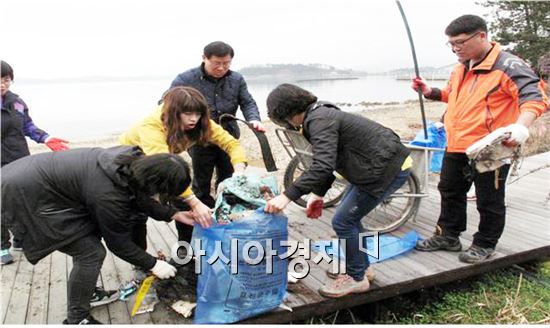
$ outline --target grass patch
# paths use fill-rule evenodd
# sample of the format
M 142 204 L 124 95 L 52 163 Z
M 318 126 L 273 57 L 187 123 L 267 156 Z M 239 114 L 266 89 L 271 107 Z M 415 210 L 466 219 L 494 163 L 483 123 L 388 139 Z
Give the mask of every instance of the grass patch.
M 546 265 L 540 262 L 524 272 L 508 268 L 500 270 L 461 282 L 450 284 L 440 289 L 436 288 L 428 292 L 428 296 L 416 298 L 421 302 L 415 302 L 409 297 L 412 308 L 408 311 L 393 311 L 391 304 L 384 318 L 374 321 L 378 323 L 420 324 L 535 324 L 550 323 L 550 268 L 547 261 Z
M 550 324 L 550 261 L 546 262 L 531 262 L 518 267 L 507 268 L 475 277 L 401 295 L 385 300 L 340 311 L 294 323 L 309 324 Z
M 522 273 L 518 275 L 504 271 L 487 274 L 479 281 L 474 284 L 471 291 L 447 293 L 440 302 L 429 304 L 419 311 L 411 315 L 402 318 L 396 323 L 413 324 L 444 323 L 455 324 L 517 324 L 550 323 L 550 290 L 534 280 L 525 279 Z

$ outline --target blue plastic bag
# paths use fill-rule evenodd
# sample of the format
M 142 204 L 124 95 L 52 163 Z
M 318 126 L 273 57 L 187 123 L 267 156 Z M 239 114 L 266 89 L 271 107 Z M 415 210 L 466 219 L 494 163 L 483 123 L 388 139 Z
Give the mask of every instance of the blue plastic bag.
M 425 139 L 423 130 L 419 131 L 413 140 L 410 144 L 413 145 L 425 147 L 445 148 L 447 144 L 446 137 L 446 133 L 444 127 L 442 126 L 438 128 L 434 122 L 429 122 L 427 127 L 428 139 Z M 442 151 L 435 151 L 432 155 L 432 159 L 430 163 L 430 171 L 438 174 L 441 170 L 443 156 L 444 152 Z
M 369 236 L 366 238 L 367 242 L 367 249 L 369 262 L 372 263 L 380 262 L 397 256 L 405 253 L 413 249 L 419 237 L 418 233 L 414 229 L 402 237 L 397 237 L 389 235 L 378 235 L 378 244 L 377 246 L 373 236 Z M 337 255 L 332 240 L 323 240 L 312 243 L 312 250 L 319 252 L 324 248 L 326 253 L 337 258 L 345 259 L 345 255 L 340 247 Z M 378 253 L 376 257 L 369 254 L 375 254 Z M 374 248 L 378 246 L 378 250 Z
M 212 228 L 204 229 L 196 224 L 193 235 L 193 252 L 197 254 L 197 241 L 201 242 L 200 249 L 205 251 L 205 255 L 200 257 L 201 271 L 198 279 L 197 292 L 197 306 L 194 318 L 194 322 L 198 324 L 215 323 L 233 323 L 277 308 L 283 300 L 286 293 L 288 264 L 287 259 L 281 259 L 279 255 L 285 254 L 289 249 L 285 246 L 281 246 L 282 241 L 286 241 L 288 237 L 287 224 L 288 220 L 286 216 L 265 213 L 262 207 L 249 215 L 236 221 L 225 224 L 216 224 L 216 219 Z M 244 257 L 245 252 L 253 259 L 258 258 L 262 259 L 258 264 L 249 264 Z M 226 180 L 226 188 L 230 189 L 234 186 L 243 186 Z M 271 256 L 267 256 L 269 248 L 276 253 Z M 277 194 L 276 184 L 270 189 Z M 241 197 L 247 198 L 251 193 L 247 193 Z M 269 179 L 261 183 L 271 184 Z M 252 199 L 247 199 L 248 203 L 254 203 Z M 207 262 L 217 257 L 217 261 Z M 265 254 L 262 258 L 262 249 Z M 250 182 L 256 181 L 254 177 Z M 234 190 L 237 195 L 239 190 Z

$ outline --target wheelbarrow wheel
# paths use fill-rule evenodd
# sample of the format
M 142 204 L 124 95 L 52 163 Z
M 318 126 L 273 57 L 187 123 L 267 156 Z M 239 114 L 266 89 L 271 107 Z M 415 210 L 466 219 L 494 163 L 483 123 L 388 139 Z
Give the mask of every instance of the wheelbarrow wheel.
M 331 207 L 335 205 L 341 200 L 343 196 L 348 183 L 345 179 L 337 176 L 331 188 L 329 189 L 324 197 L 324 203 L 323 207 L 326 208 Z M 296 155 L 289 163 L 285 171 L 284 180 L 284 185 L 286 190 L 292 185 L 294 181 L 298 179 L 304 171 L 304 169 L 302 164 Z M 294 202 L 298 205 L 305 208 L 307 203 L 307 199 L 308 195 L 305 195 L 295 201 Z
M 410 219 L 415 217 L 420 205 L 421 198 L 417 196 L 420 194 L 420 187 L 418 179 L 415 174 L 411 172 L 411 174 L 403 186 L 387 198 L 373 210 L 366 215 L 361 221 L 364 230 L 381 233 L 392 231 L 398 228 Z

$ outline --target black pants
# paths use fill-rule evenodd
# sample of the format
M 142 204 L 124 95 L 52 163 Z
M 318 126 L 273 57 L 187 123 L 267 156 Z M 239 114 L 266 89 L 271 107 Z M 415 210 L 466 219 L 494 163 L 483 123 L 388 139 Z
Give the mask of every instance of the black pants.
M 3 215 L 0 215 L 0 249 L 4 250 L 5 249 L 9 249 L 13 245 L 10 241 L 10 232 L 7 225 L 5 224 L 4 220 L 2 220 Z M 13 242 L 18 244 L 21 245 L 20 241 L 14 234 L 13 238 Z M 4 163 L 3 162 L 2 167 L 7 164 L 10 164 L 8 163 Z
M 475 172 L 473 176 L 473 181 L 466 176 L 470 168 L 467 156 L 463 153 L 449 153 L 445 152 L 442 165 L 441 176 L 438 187 L 441 197 L 441 209 L 438 224 L 444 235 L 458 237 L 460 233 L 466 230 L 467 217 L 466 210 L 467 202 L 466 195 L 473 182 L 476 188 L 477 208 L 480 215 L 478 230 L 474 235 L 473 244 L 484 248 L 495 247 L 504 229 L 506 212 L 505 203 L 505 185 L 510 165 L 504 165 L 497 170 L 483 173 Z M 495 175 L 498 171 L 498 189 L 495 189 Z
M 214 168 L 216 168 L 217 179 L 216 182 L 216 186 L 225 179 L 231 177 L 234 171 L 229 155 L 219 147 L 215 146 L 209 146 L 205 147 L 199 146 L 192 146 L 188 152 L 192 159 L 193 175 L 192 189 L 196 196 L 207 206 L 213 208 L 215 204 L 215 200 L 210 194 L 211 184 Z
M 1 216 L 0 218 L 0 243 L 1 241 L 0 249 L 4 250 L 5 249 L 9 249 L 13 245 L 10 241 L 10 232 L 7 226 L 2 222 L 1 221 Z M 21 244 L 14 234 L 13 238 L 13 242 L 18 244 L 21 245 Z
M 193 227 L 179 222 L 175 222 L 176 227 L 178 234 L 178 241 L 185 241 L 189 243 L 191 242 L 192 235 L 193 231 Z M 191 210 L 190 206 L 185 203 L 182 198 L 178 198 L 176 201 L 172 202 L 172 205 L 181 211 L 187 211 Z
M 144 218 L 144 223 L 135 225 L 132 230 L 132 238 L 133 242 L 141 248 L 145 250 L 147 249 L 147 227 L 146 223 L 147 217 Z M 176 227 L 178 232 L 178 240 L 181 241 L 191 242 L 193 227 L 188 225 L 183 224 L 178 222 L 175 222 Z M 190 207 L 181 199 L 179 199 L 171 204 L 179 210 L 184 211 L 189 211 Z
M 107 252 L 97 236 L 90 234 L 58 250 L 72 257 L 73 263 L 73 267 L 70 273 L 67 285 L 67 318 L 69 323 L 78 323 L 89 315 L 90 311 L 90 300 L 94 291 L 106 253 Z

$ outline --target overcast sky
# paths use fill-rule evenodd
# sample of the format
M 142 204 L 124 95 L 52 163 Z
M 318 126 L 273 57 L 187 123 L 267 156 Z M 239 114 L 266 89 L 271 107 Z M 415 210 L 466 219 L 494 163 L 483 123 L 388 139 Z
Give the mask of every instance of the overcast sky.
M 87 76 L 134 76 L 173 75 L 201 63 L 202 48 L 211 41 L 222 40 L 232 45 L 236 53 L 232 68 L 237 69 L 250 65 L 270 63 L 318 63 L 370 71 L 379 71 L 413 66 L 406 30 L 394 0 L 367 1 L 363 0 L 113 0 L 1 0 L 0 4 L 1 16 L 2 59 L 12 64 L 17 77 L 32 78 L 49 78 Z M 444 29 L 452 19 L 468 13 L 481 15 L 488 11 L 471 0 L 462 1 L 422 0 L 401 0 L 413 34 L 420 66 L 442 66 L 456 62 L 456 58 L 445 45 Z

